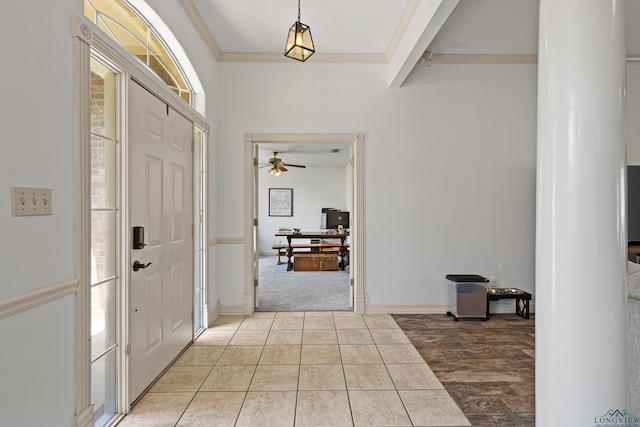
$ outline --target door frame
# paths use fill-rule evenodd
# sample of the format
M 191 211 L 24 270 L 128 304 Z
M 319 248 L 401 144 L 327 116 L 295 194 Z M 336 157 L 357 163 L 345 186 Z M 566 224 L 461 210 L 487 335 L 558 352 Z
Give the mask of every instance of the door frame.
M 351 146 L 352 158 L 352 179 L 353 183 L 351 217 L 353 222 L 350 237 L 350 267 L 353 273 L 353 292 L 354 298 L 353 305 L 355 314 L 364 314 L 365 309 L 364 292 L 364 217 L 363 213 L 364 203 L 364 133 L 244 133 L 244 244 L 245 248 L 243 310 L 243 314 L 250 315 L 255 311 L 255 295 L 254 288 L 257 282 L 255 266 L 256 250 L 254 246 L 254 225 L 257 218 L 253 217 L 256 211 L 254 175 L 254 144 L 264 145 L 282 143 L 311 144 L 347 144 Z
M 91 360 L 90 235 L 91 214 L 90 193 L 90 140 L 91 118 L 89 112 L 90 86 L 90 59 L 93 54 L 117 70 L 119 104 L 120 108 L 118 115 L 121 125 L 118 134 L 119 141 L 121 211 L 122 215 L 120 241 L 121 256 L 118 274 L 121 278 L 121 298 L 119 302 L 118 327 L 119 354 L 118 359 L 118 390 L 117 413 L 115 420 L 130 411 L 128 391 L 128 378 L 129 372 L 127 346 L 129 342 L 128 289 L 129 285 L 130 259 L 126 254 L 130 245 L 130 227 L 128 211 L 128 186 L 122 184 L 128 182 L 129 159 L 128 124 L 128 81 L 132 78 L 159 97 L 203 132 L 203 147 L 208 144 L 210 128 L 205 118 L 180 98 L 146 67 L 84 17 L 74 16 L 73 23 L 74 47 L 74 139 L 76 242 L 76 272 L 79 282 L 76 301 L 76 369 L 75 388 L 76 392 L 75 417 L 77 426 L 93 426 L 93 405 L 91 401 Z M 203 259 L 207 259 L 207 241 L 205 237 L 203 245 Z M 206 204 L 203 216 L 204 225 L 208 223 L 208 210 Z M 208 159 L 204 158 L 204 177 L 208 176 Z M 203 287 L 208 289 L 208 278 L 203 274 Z M 203 183 L 203 193 L 206 194 L 206 179 Z M 205 311 L 209 307 L 205 301 Z

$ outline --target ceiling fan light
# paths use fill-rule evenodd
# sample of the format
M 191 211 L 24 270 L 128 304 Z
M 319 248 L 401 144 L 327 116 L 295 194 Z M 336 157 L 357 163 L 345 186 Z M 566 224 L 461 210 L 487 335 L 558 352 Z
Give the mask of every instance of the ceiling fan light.
M 306 25 L 298 21 L 297 21 L 290 27 L 284 53 L 287 57 L 298 60 L 302 62 L 306 61 L 315 51 L 311 33 L 309 26 Z

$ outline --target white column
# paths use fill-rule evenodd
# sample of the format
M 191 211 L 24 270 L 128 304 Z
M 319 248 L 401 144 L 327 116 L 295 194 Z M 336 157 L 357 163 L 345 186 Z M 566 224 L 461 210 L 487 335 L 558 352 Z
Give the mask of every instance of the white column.
M 625 128 L 625 73 L 626 63 L 623 2 L 614 0 L 540 0 L 539 33 L 536 263 L 536 426 L 595 426 L 594 419 L 609 409 L 626 409 L 626 315 Z

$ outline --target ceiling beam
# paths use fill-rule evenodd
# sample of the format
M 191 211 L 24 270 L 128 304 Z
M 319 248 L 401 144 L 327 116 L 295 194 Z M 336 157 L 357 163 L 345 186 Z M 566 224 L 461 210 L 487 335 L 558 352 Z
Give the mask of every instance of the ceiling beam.
M 399 44 L 393 56 L 389 62 L 389 87 L 400 87 L 404 82 L 413 68 L 418 62 L 420 58 L 438 33 L 460 0 L 422 0 L 416 11 L 413 19 L 409 25 L 402 40 Z

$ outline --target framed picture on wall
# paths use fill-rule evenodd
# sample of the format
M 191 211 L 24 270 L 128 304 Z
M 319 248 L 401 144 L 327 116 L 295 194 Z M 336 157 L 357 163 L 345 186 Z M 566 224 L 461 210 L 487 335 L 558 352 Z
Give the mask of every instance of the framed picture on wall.
M 293 188 L 269 188 L 269 216 L 284 217 L 293 217 Z

